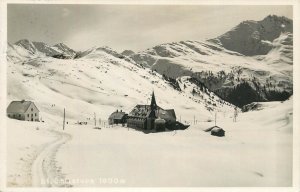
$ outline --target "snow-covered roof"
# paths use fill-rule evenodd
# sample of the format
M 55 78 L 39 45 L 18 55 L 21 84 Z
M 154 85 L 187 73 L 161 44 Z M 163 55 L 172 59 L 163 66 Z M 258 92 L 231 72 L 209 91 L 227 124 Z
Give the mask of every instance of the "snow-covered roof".
M 165 120 L 172 121 L 176 121 L 176 117 L 174 109 L 167 109 L 169 110 L 160 109 L 158 112 L 158 117 Z
M 151 111 L 150 106 L 151 105 L 136 105 L 129 114 L 130 116 L 139 117 L 148 117 Z M 160 108 L 159 106 L 158 108 Z
M 32 103 L 34 103 L 30 101 L 26 101 L 22 100 L 24 101 L 12 101 L 7 108 L 7 112 L 10 113 L 25 113 L 31 104 Z
M 209 128 L 208 128 L 204 130 L 206 132 L 213 131 L 215 132 L 221 130 L 225 131 L 223 129 L 218 126 L 214 126 Z
M 137 117 L 141 117 L 144 118 L 149 116 L 151 111 L 151 109 L 150 105 L 136 105 L 133 109 L 129 114 L 129 116 Z M 162 119 L 167 120 L 176 121 L 176 117 L 174 109 L 171 109 L 165 110 L 158 106 L 157 105 L 156 116 Z
M 215 126 L 217 127 L 215 127 L 210 131 L 213 132 L 221 132 L 219 131 L 224 132 L 225 132 L 222 128 Z
M 120 112 L 116 111 L 112 113 L 109 117 L 109 119 L 117 119 L 121 120 L 124 116 L 125 115 L 127 114 L 124 112 Z

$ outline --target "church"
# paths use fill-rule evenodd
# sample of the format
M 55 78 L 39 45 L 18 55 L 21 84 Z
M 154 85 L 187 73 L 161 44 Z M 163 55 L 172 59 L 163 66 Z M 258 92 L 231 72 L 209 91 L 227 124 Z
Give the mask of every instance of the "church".
M 154 92 L 152 93 L 151 104 L 149 105 L 136 105 L 128 115 L 127 120 L 127 127 L 138 129 L 140 129 L 147 132 L 153 132 L 164 131 L 167 129 L 171 129 L 169 130 L 175 129 L 176 125 L 176 117 L 174 109 L 169 109 L 167 110 L 163 109 L 157 105 L 155 97 Z

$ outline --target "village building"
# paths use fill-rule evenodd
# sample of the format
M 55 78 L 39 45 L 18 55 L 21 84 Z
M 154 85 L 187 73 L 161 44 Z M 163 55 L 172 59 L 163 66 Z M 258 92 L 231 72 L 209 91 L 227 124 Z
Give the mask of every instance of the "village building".
M 119 112 L 118 110 L 114 112 L 109 116 L 108 121 L 109 125 L 116 124 L 125 124 L 127 119 L 127 115 L 129 114 L 127 114 L 121 110 Z
M 136 105 L 128 115 L 127 120 L 127 127 L 129 127 L 143 130 L 148 132 L 155 131 L 165 131 L 166 127 L 168 129 L 173 129 L 176 125 L 176 117 L 174 109 L 165 110 L 158 106 L 156 103 L 154 92 L 152 93 L 151 104 L 149 105 Z
M 222 128 L 216 127 L 211 130 L 211 135 L 221 137 L 225 136 L 225 132 Z
M 225 136 L 225 132 L 224 129 L 220 128 L 220 127 L 215 125 L 215 126 L 209 128 L 204 130 L 205 132 L 209 132 L 212 134 L 210 135 L 221 137 Z
M 12 101 L 7 108 L 7 115 L 9 118 L 21 120 L 26 121 L 39 121 L 39 111 L 34 102 L 22 100 L 23 101 Z

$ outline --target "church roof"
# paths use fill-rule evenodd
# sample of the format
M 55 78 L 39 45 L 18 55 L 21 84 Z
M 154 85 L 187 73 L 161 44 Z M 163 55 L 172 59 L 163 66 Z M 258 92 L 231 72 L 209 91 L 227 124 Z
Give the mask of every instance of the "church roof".
M 140 117 L 145 118 L 149 116 L 151 112 L 151 105 L 136 105 L 129 114 L 129 116 Z M 158 105 L 157 108 L 157 109 L 161 109 Z

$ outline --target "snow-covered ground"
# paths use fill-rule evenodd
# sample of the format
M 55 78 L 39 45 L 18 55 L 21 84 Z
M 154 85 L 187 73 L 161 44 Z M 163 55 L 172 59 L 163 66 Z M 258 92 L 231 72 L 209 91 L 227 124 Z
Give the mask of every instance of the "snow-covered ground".
M 291 186 L 292 180 L 292 99 L 283 103 L 277 102 L 265 103 L 262 110 L 238 114 L 237 122 L 233 123 L 231 114 L 217 113 L 217 125 L 223 128 L 226 132 L 226 136 L 222 138 L 213 136 L 203 130 L 214 125 L 214 122 L 199 122 L 183 131 L 146 134 L 122 126 L 109 127 L 101 125 L 101 129 L 94 129 L 93 124 L 83 125 L 75 125 L 71 120 L 63 132 L 60 122 L 55 123 L 49 119 L 51 126 L 46 123 L 30 123 L 13 120 L 8 120 L 8 147 L 8 186 L 30 186 L 30 173 L 31 166 L 44 148 L 57 141 L 59 134 L 55 134 L 56 130 L 70 136 L 59 148 L 52 148 L 49 152 L 52 161 L 48 163 L 45 156 L 45 172 L 53 174 L 48 179 L 41 180 L 43 186 L 66 186 L 80 187 L 87 186 L 93 187 L 126 186 L 154 187 L 199 186 L 215 187 L 220 186 L 273 186 Z
M 192 96 L 193 84 L 187 81 L 187 77 L 182 77 L 179 87 L 187 87 L 181 92 L 177 91 L 157 73 L 116 57 L 103 49 L 95 49 L 88 55 L 76 60 L 64 60 L 41 56 L 29 59 L 21 58 L 21 62 L 10 60 L 8 64 L 8 96 L 7 105 L 10 101 L 23 99 L 34 101 L 40 111 L 40 116 L 44 122 L 26 122 L 8 119 L 7 132 L 8 137 L 7 172 L 7 186 L 74 186 L 100 186 L 147 186 L 151 187 L 204 186 L 292 186 L 292 99 L 283 103 L 277 102 L 263 104 L 263 110 L 240 114 L 236 123 L 232 123 L 233 107 L 212 93 L 199 92 L 199 95 Z M 154 89 L 157 104 L 165 109 L 174 108 L 178 119 L 191 125 L 187 130 L 182 131 L 147 134 L 120 126 L 107 127 L 107 118 L 116 108 L 128 112 L 137 104 L 149 104 L 151 93 Z M 222 138 L 212 136 L 203 130 L 213 126 L 214 112 L 217 112 L 217 125 L 225 129 L 227 135 Z M 66 108 L 66 129 L 62 131 L 63 113 Z M 94 113 L 96 114 L 97 124 L 102 129 L 94 129 Z M 88 125 L 78 125 L 77 121 L 85 121 Z

